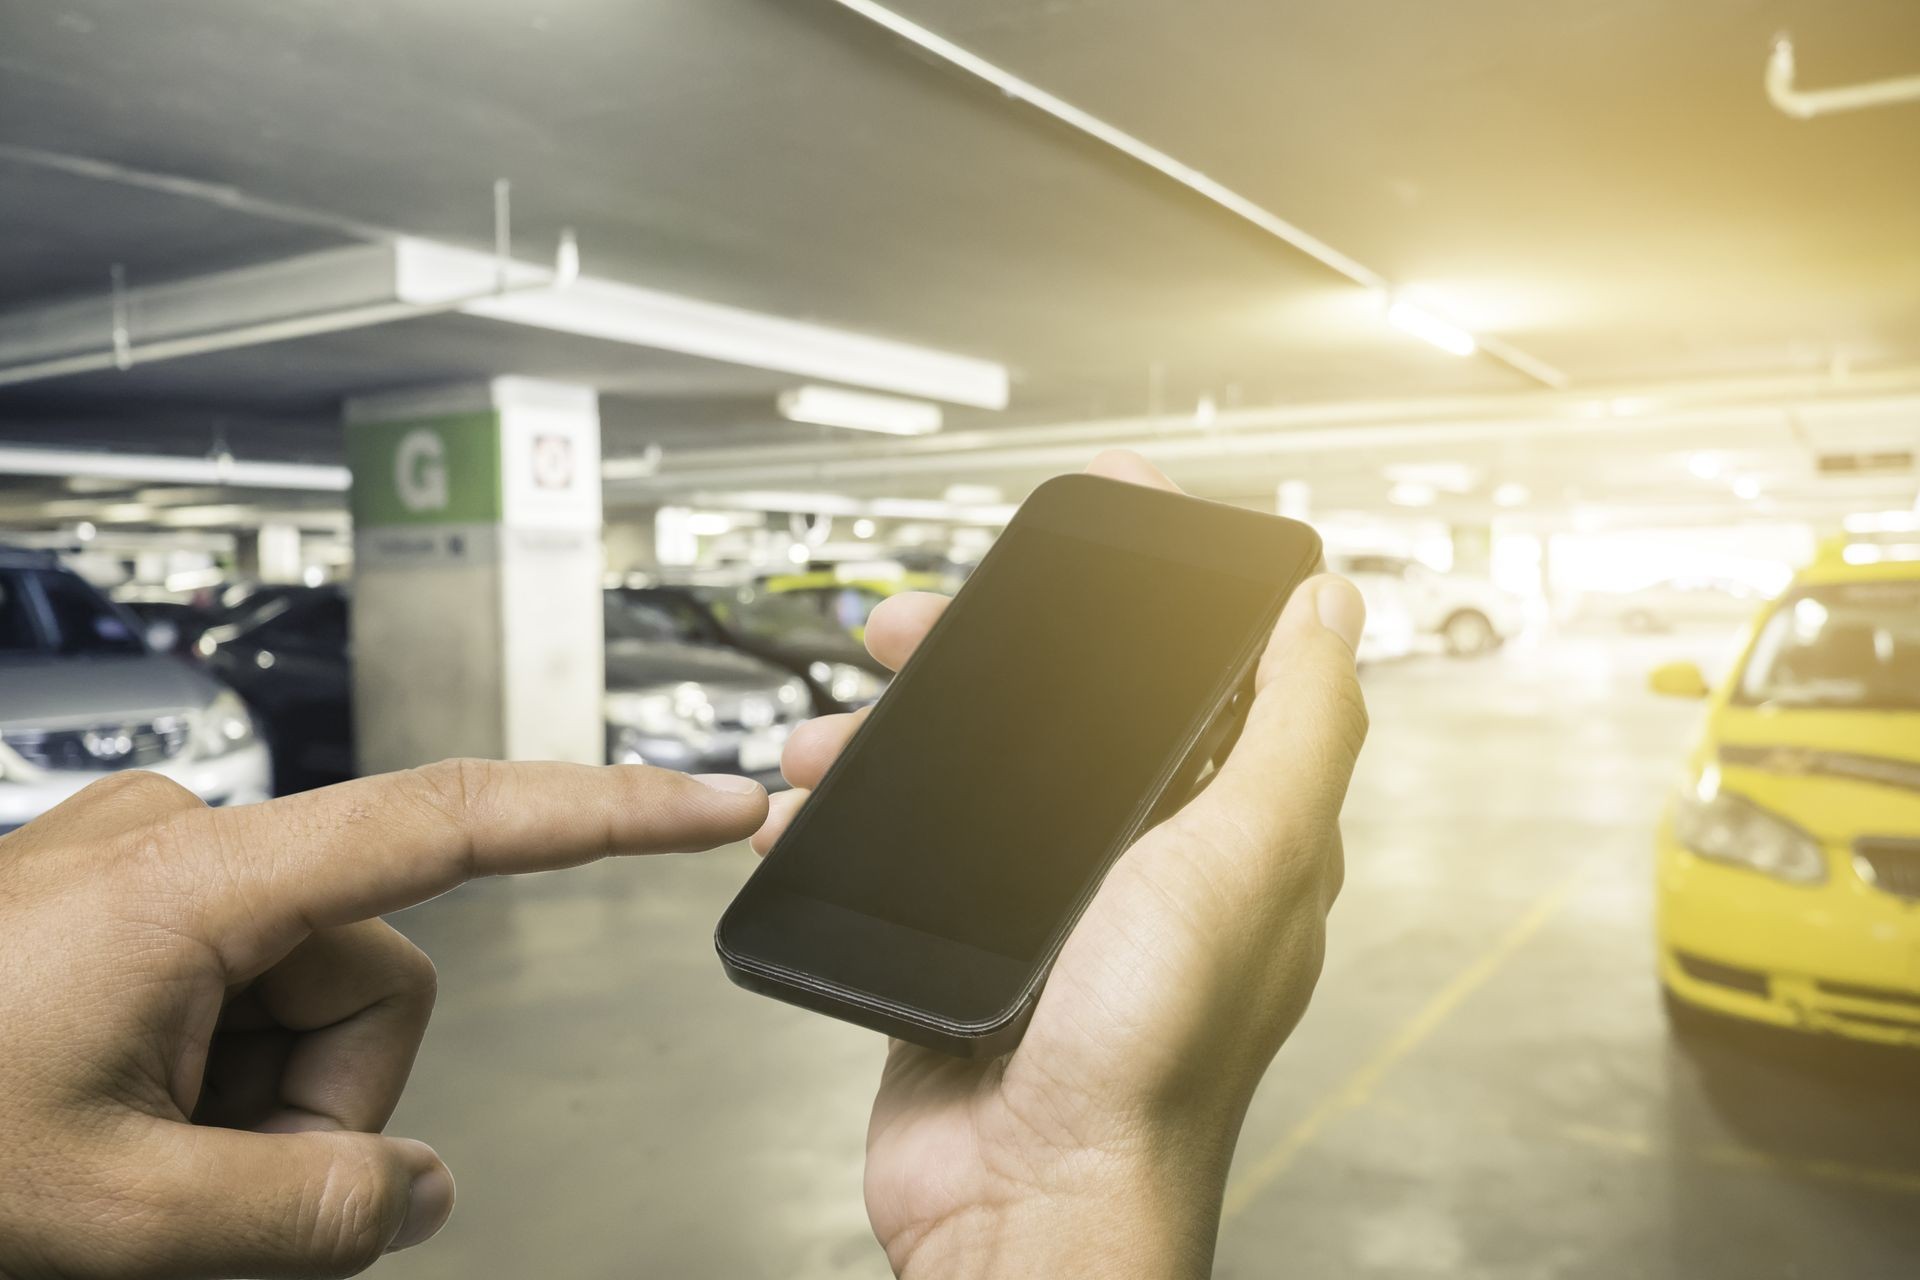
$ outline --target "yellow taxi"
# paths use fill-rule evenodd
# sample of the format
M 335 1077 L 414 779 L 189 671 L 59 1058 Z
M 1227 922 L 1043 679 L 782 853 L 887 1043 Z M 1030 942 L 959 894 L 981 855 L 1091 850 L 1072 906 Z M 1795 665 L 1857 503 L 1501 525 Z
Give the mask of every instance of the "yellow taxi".
M 1709 699 L 1704 729 L 1657 837 L 1657 932 L 1660 975 L 1676 1019 L 1701 1011 L 1866 1040 L 1920 1046 L 1920 547 L 1828 546 L 1757 619 L 1729 679 L 1712 691 L 1693 663 L 1671 663 L 1651 675 L 1655 692 Z
M 904 591 L 925 590 L 951 594 L 958 584 L 948 576 L 933 573 L 904 571 L 895 566 L 853 565 L 834 568 L 808 570 L 770 576 L 762 584 L 766 591 L 808 601 L 825 619 L 863 640 L 866 621 L 874 608 L 887 597 Z

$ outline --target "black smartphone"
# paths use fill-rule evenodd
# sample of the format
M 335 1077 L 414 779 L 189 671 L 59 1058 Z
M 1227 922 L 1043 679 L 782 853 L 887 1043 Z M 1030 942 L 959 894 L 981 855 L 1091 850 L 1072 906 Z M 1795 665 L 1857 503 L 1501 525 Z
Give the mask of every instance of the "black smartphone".
M 1177 808 L 1236 734 L 1254 665 L 1289 593 L 1322 562 L 1319 538 L 1305 524 L 1165 491 L 1079 474 L 1045 482 L 1026 501 L 719 922 L 715 943 L 729 977 L 743 987 L 960 1056 L 997 1056 L 1017 1045 L 1055 955 L 1114 861 L 1145 828 Z

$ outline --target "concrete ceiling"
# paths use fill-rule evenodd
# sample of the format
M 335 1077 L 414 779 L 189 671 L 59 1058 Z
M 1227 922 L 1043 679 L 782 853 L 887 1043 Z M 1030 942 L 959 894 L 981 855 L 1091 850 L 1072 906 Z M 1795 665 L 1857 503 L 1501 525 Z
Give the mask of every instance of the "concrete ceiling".
M 963 429 L 1189 411 L 1202 394 L 1227 407 L 1530 393 L 1528 382 L 1497 362 L 1444 356 L 1383 326 L 1379 300 L 1189 193 L 919 54 L 828 0 L 356 0 L 239 6 L 208 0 L 0 0 L 0 143 L 179 175 L 357 223 L 480 247 L 489 236 L 489 183 L 513 179 L 518 250 L 536 259 L 572 224 L 593 274 L 1004 361 L 1017 378 L 1009 412 L 949 415 Z M 1760 73 L 1770 37 L 1790 28 L 1809 84 L 1910 74 L 1920 66 L 1920 7 L 1907 0 L 1474 1 L 1449 4 L 1248 0 L 899 0 L 900 11 L 1192 164 L 1480 329 L 1559 367 L 1577 388 L 1920 362 L 1920 106 L 1794 122 L 1766 104 Z M 238 451 L 326 454 L 328 405 L 346 394 L 491 371 L 583 376 L 609 389 L 609 453 L 803 440 L 829 456 L 845 438 L 775 424 L 768 377 L 576 339 L 500 334 L 475 320 L 446 317 L 0 391 L 0 439 L 176 440 L 218 420 Z M 115 261 L 136 281 L 160 281 L 344 242 L 348 235 L 0 160 L 0 309 L 98 289 Z M 1262 488 L 1245 463 L 1218 483 Z

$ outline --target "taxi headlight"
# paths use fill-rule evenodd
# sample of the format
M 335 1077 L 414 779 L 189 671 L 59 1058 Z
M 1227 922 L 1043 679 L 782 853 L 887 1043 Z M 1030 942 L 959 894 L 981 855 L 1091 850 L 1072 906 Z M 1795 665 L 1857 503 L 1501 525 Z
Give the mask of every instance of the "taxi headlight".
M 1674 832 L 1680 843 L 1700 857 L 1753 870 L 1793 883 L 1809 885 L 1825 882 L 1829 873 L 1820 844 L 1800 827 L 1736 794 L 1716 789 L 1703 797 L 1700 787 L 1681 791 L 1673 811 Z
M 214 759 L 242 749 L 256 741 L 256 727 L 248 709 L 237 693 L 224 688 L 203 708 L 193 716 L 190 730 L 193 755 L 199 759 Z

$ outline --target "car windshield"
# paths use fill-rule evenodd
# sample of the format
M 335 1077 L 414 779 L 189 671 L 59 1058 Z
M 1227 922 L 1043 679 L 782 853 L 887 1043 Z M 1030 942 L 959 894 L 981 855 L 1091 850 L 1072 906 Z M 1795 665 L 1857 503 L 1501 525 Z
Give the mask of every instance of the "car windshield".
M 64 656 L 134 655 L 148 651 L 132 619 L 73 573 L 59 570 L 0 571 L 0 655 L 53 654 Z
M 1743 705 L 1774 705 L 1871 710 L 1920 710 L 1920 581 L 1854 583 L 1810 589 L 1787 596 L 1763 624 L 1736 689 L 1736 701 Z
M 710 592 L 704 597 L 722 624 L 751 638 L 783 643 L 845 642 L 847 633 L 822 614 L 818 601 L 799 598 L 795 594 L 769 592 L 753 588 L 740 588 L 736 590 Z
M 604 613 L 606 638 L 610 641 L 668 641 L 691 642 L 700 638 L 692 619 L 666 601 L 640 599 L 610 591 L 606 597 Z

